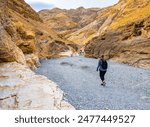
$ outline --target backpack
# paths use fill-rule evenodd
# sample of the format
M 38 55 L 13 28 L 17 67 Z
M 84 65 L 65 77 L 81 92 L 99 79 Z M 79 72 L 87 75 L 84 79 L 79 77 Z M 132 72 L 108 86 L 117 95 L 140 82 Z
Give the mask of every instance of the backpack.
M 107 61 L 102 60 L 102 66 L 101 64 L 102 68 L 103 69 L 107 69 L 108 67 Z

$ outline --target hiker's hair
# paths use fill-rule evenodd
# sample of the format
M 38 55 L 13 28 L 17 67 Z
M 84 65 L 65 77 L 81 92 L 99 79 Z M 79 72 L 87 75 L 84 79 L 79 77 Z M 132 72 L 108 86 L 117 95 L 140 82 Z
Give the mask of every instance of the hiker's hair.
M 104 58 L 104 55 L 102 55 L 101 58 Z

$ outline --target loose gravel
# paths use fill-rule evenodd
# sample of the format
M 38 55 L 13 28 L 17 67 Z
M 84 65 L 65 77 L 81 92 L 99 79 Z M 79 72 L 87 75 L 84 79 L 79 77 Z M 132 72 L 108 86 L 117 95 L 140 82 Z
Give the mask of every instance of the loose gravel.
M 103 110 L 108 109 L 112 110 L 115 109 L 120 110 L 118 109 L 124 110 L 135 109 L 146 109 L 144 110 L 150 109 L 150 69 L 142 69 L 133 67 L 123 64 L 116 63 L 111 61 L 108 62 L 109 66 L 108 70 L 106 74 L 106 87 L 100 86 L 101 83 L 98 72 L 96 72 L 96 68 L 98 63 L 97 59 L 86 58 L 78 56 L 79 57 L 74 57 L 54 59 L 45 60 L 41 61 L 42 66 L 36 71 L 39 74 L 45 75 L 47 77 L 51 80 L 57 83 L 60 87 L 65 93 L 65 100 L 71 103 L 76 109 L 85 110 Z

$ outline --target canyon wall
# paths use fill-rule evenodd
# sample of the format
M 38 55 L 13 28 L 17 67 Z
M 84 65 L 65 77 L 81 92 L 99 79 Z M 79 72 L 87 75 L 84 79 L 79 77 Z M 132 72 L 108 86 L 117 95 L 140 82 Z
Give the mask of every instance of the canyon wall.
M 70 104 L 64 101 L 63 93 L 58 87 L 55 83 L 49 80 L 43 76 L 37 75 L 29 69 L 35 69 L 40 66 L 39 59 L 48 58 L 58 57 L 62 57 L 61 53 L 68 51 L 74 52 L 77 47 L 72 42 L 71 44 L 63 39 L 55 32 L 47 27 L 43 22 L 39 15 L 27 4 L 22 0 L 0 0 L 0 109 L 75 109 Z
M 139 67 L 143 67 L 148 68 L 150 67 L 150 2 L 147 0 L 131 0 L 127 1 L 123 0 L 120 0 L 119 3 L 112 7 L 117 10 L 111 13 L 113 14 L 110 15 L 114 15 L 114 16 L 110 23 L 103 28 L 98 31 L 97 35 L 96 35 L 90 40 L 88 42 L 85 47 L 85 53 L 87 57 L 93 57 L 97 58 L 101 56 L 103 54 L 109 59 L 111 59 L 124 63 Z
M 39 12 L 41 18 L 43 18 L 45 23 L 49 25 L 49 27 L 56 31 L 60 35 L 67 40 L 72 42 L 78 44 L 82 51 L 83 49 L 86 57 L 92 57 L 97 58 L 104 54 L 106 55 L 107 59 L 112 59 L 120 62 L 125 63 L 139 67 L 150 67 L 150 29 L 149 25 L 150 19 L 150 0 L 120 0 L 118 3 L 109 7 L 101 8 L 96 8 L 86 9 L 82 7 L 81 8 L 73 9 L 68 10 L 55 8 L 51 10 L 44 10 Z M 62 26 L 60 22 L 62 22 Z M 56 27 L 53 26 L 58 26 Z

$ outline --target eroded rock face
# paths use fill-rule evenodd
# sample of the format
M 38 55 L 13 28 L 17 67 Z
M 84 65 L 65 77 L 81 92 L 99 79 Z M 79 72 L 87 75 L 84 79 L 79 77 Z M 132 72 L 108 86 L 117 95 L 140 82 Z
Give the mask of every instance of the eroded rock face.
M 126 63 L 137 66 L 142 67 L 150 67 L 149 57 L 150 58 L 149 42 L 150 34 L 149 26 L 150 14 L 150 4 L 149 0 L 120 0 L 118 3 L 112 6 L 100 9 L 87 9 L 81 8 L 70 10 L 64 10 L 56 8 L 51 10 L 46 10 L 40 11 L 40 15 L 44 20 L 45 23 L 49 24 L 49 26 L 55 30 L 66 39 L 79 45 L 81 49 L 85 47 L 85 55 L 88 57 L 95 57 L 95 58 L 99 57 L 103 54 L 107 55 L 107 59 L 114 59 L 120 62 Z M 74 27 L 69 27 L 63 22 L 61 22 L 67 26 L 57 25 L 65 16 L 65 22 L 73 22 L 69 24 L 75 23 Z M 56 14 L 55 23 L 53 19 Z M 57 28 L 53 27 L 56 26 Z
M 84 27 L 94 21 L 97 15 L 97 12 L 101 9 L 95 8 L 86 9 L 82 7 L 80 7 L 76 9 L 71 9 L 69 10 L 56 8 L 49 10 L 43 10 L 39 12 L 41 18 L 43 19 L 44 23 L 48 24 L 49 28 L 50 28 L 56 31 L 60 36 L 64 37 L 69 40 L 76 43 L 77 44 L 75 40 L 68 39 L 70 36 L 66 36 L 68 35 L 75 32 L 76 31 Z
M 148 17 L 146 18 L 119 28 L 117 30 L 113 30 L 106 33 L 100 36 L 96 37 L 87 44 L 85 48 L 85 52 L 87 57 L 93 57 L 97 58 L 101 56 L 103 53 L 109 59 L 113 59 L 118 61 L 121 62 L 136 66 L 140 67 L 144 67 L 149 68 L 150 66 L 150 48 L 149 27 L 149 23 L 150 17 Z
M 58 56 L 59 57 L 60 52 L 65 51 L 66 49 L 70 50 L 74 50 L 74 47 L 70 46 L 68 42 L 63 39 L 62 39 L 53 31 L 44 24 L 42 20 L 36 12 L 28 5 L 23 1 L 25 0 L 1 0 L 0 3 L 0 30 L 1 34 L 0 35 L 0 62 L 11 62 L 16 61 L 23 64 L 26 64 L 25 56 L 28 56 L 27 63 L 29 63 L 29 57 L 30 55 L 32 60 L 33 53 L 36 57 L 43 58 L 50 58 L 54 56 L 54 54 Z M 57 46 L 52 46 L 55 45 Z
M 149 34 L 150 30 L 149 24 L 150 26 L 150 3 L 146 0 L 142 1 L 138 0 L 137 1 L 131 0 L 127 2 L 123 0 L 121 0 L 119 3 L 112 7 L 116 9 L 111 15 L 115 14 L 113 18 L 112 17 L 111 22 L 104 27 L 100 27 L 99 31 L 98 31 L 97 35 L 93 36 L 88 42 L 85 47 L 85 53 L 87 57 L 93 57 L 97 58 L 104 54 L 106 55 L 108 59 L 113 59 L 118 61 L 121 62 L 140 67 L 150 67 L 150 38 Z
M 9 62 L 16 61 L 20 63 L 25 64 L 25 58 L 23 53 L 21 49 L 19 49 L 16 45 L 11 39 L 10 35 L 7 33 L 1 23 L 0 25 L 0 62 Z
M 81 51 L 85 47 L 85 55 L 88 57 L 100 57 L 104 53 L 109 57 L 107 58 L 115 59 L 121 62 L 127 63 L 138 66 L 144 66 L 141 63 L 147 62 L 145 66 L 149 66 L 149 33 L 150 35 L 149 28 L 150 4 L 149 0 L 120 0 L 118 3 L 112 6 L 100 9 L 95 8 L 91 9 L 79 8 L 78 9 L 64 10 L 56 8 L 51 10 L 44 10 L 39 12 L 41 18 L 43 18 L 45 23 L 49 25 L 49 27 L 55 30 L 66 39 L 79 45 Z M 72 27 L 67 26 L 67 23 L 74 24 Z M 131 56 L 128 54 L 134 54 Z M 139 65 L 136 65 L 138 61 Z M 142 51 L 141 47 L 144 49 Z
M 81 28 L 73 32 L 66 35 L 65 38 L 69 40 L 74 42 L 74 43 L 78 44 L 82 47 L 87 44 L 90 40 L 96 36 L 97 36 L 107 29 L 107 26 L 110 25 L 112 21 L 116 15 L 116 13 L 117 13 L 115 8 L 111 7 L 107 7 L 107 8 L 97 10 L 97 14 L 96 17 L 92 18 L 92 21 L 88 24 Z M 85 18 L 86 20 L 86 17 Z
M 55 83 L 49 80 L 45 77 L 40 75 L 35 75 L 35 73 L 30 70 L 27 66 L 22 65 L 15 62 L 10 63 L 0 64 L 0 109 L 40 109 L 40 110 L 44 109 L 49 109 L 53 110 L 54 109 L 58 110 L 69 109 L 73 109 L 75 108 L 68 103 L 63 100 L 63 93 L 58 87 Z
M 42 58 L 60 57 L 59 53 L 69 50 L 75 51 L 74 50 L 73 46 L 70 46 L 69 43 L 62 39 L 54 32 L 50 29 L 44 24 L 43 24 L 42 20 L 36 12 L 28 5 L 22 0 L 0 0 L 0 109 L 73 109 L 75 108 L 63 100 L 63 93 L 54 82 L 50 81 L 46 77 L 34 74 L 29 68 L 34 69 L 40 66 L 39 59 Z

